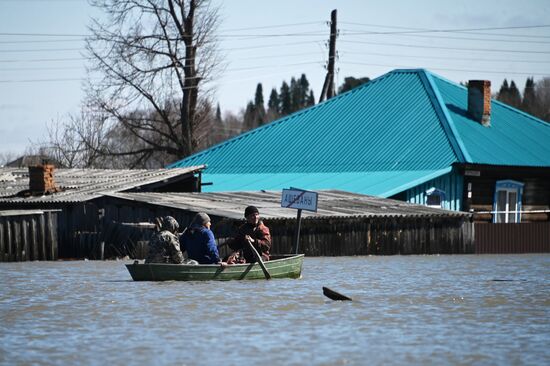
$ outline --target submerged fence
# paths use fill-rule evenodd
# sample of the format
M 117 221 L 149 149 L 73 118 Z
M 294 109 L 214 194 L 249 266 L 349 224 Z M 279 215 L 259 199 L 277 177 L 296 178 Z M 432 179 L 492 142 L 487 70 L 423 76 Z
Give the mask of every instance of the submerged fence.
M 495 224 L 489 223 L 475 223 L 475 253 L 480 254 L 529 253 L 537 253 L 550 252 L 550 222 L 536 222 L 532 223 L 517 223 L 513 224 L 499 223 Z
M 24 261 L 37 260 L 56 260 L 58 256 L 57 213 L 54 211 L 30 210 L 15 210 L 11 211 L 0 211 L 0 262 Z

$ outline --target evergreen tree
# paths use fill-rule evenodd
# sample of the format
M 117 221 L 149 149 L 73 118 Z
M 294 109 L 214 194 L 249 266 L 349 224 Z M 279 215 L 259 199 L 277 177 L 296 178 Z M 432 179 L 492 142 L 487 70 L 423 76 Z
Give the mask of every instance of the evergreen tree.
M 256 109 L 254 104 L 251 100 L 247 105 L 243 118 L 243 127 L 244 131 L 247 131 L 257 127 L 256 120 Z
M 514 81 L 512 80 L 510 84 L 509 92 L 508 96 L 509 100 L 508 104 L 513 107 L 518 108 L 521 106 L 521 101 L 522 101 L 520 92 L 516 85 Z
M 504 80 L 497 95 L 496 99 L 505 103 L 508 97 L 509 93 L 509 87 L 507 79 L 504 79 Z
M 223 124 L 223 120 L 221 115 L 221 111 L 219 103 L 217 104 L 216 115 L 216 122 L 219 124 Z
M 309 82 L 305 74 L 302 74 L 299 81 L 299 91 L 300 107 L 299 109 L 309 106 L 309 101 L 308 97 L 309 89 Z
M 279 110 L 279 105 L 280 103 L 279 96 L 275 88 L 273 88 L 270 95 L 268 103 L 268 112 L 278 114 Z
M 306 105 L 307 106 L 311 106 L 315 105 L 315 99 L 313 90 L 310 90 L 309 95 L 307 98 Z
M 290 87 L 290 97 L 291 95 L 290 112 L 292 113 L 300 109 L 300 94 L 301 94 L 299 85 L 294 77 L 291 78 Z
M 255 120 L 255 124 L 254 122 L 255 127 L 263 125 L 266 121 L 266 113 L 264 105 L 263 91 L 262 84 L 258 83 L 256 90 L 254 104 L 255 110 L 255 114 L 254 118 Z
M 370 81 L 370 78 L 366 77 L 361 78 L 357 79 L 353 77 L 346 77 L 344 78 L 344 82 L 338 89 L 338 94 L 341 94 Z
M 264 106 L 263 90 L 262 85 L 261 83 L 258 83 L 255 94 L 254 105 L 255 103 L 256 108 L 260 109 L 265 109 Z
M 529 114 L 536 115 L 537 113 L 537 100 L 535 92 L 535 83 L 533 78 L 527 78 L 525 85 L 521 107 L 522 110 Z
M 279 113 L 281 116 L 285 116 L 291 113 L 291 98 L 289 85 L 284 81 L 283 82 L 280 89 L 279 98 Z

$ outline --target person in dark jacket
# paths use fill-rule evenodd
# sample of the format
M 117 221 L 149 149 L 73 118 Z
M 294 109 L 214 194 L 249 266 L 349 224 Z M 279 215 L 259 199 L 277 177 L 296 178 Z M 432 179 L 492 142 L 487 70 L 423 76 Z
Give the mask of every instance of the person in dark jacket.
M 244 215 L 246 219 L 246 223 L 239 227 L 238 231 L 235 237 L 229 240 L 227 245 L 235 252 L 228 257 L 228 264 L 245 262 L 250 263 L 256 262 L 256 258 L 248 243 L 250 242 L 262 257 L 262 261 L 267 261 L 270 259 L 271 237 L 270 232 L 268 227 L 264 225 L 260 218 L 259 210 L 254 206 L 248 206 L 245 210 Z
M 220 259 L 218 250 L 213 233 L 210 229 L 211 225 L 210 217 L 205 213 L 197 213 L 187 230 L 181 235 L 180 240 L 182 247 L 182 251 L 186 251 L 188 258 L 196 261 L 200 264 L 223 264 Z
M 180 264 L 184 263 L 184 258 L 180 248 L 180 244 L 177 233 L 179 225 L 175 219 L 170 216 L 166 216 L 161 221 L 159 231 L 153 234 L 149 242 L 149 248 L 145 263 L 165 263 Z

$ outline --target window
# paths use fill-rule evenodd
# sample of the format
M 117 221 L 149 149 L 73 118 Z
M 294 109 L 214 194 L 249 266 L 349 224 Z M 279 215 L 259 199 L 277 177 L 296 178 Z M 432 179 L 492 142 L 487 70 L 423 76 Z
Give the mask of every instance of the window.
M 513 180 L 503 180 L 496 182 L 493 210 L 494 211 L 493 220 L 494 223 L 519 223 L 521 220 L 521 205 L 523 188 L 524 184 Z
M 426 205 L 430 207 L 442 208 L 443 207 L 443 203 L 445 199 L 445 191 L 432 187 L 425 192 L 426 196 Z

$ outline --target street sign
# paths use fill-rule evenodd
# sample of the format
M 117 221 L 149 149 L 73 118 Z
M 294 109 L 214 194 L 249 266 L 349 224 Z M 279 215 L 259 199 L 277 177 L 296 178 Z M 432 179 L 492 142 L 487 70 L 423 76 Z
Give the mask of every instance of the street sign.
M 281 207 L 312 211 L 315 212 L 317 211 L 317 204 L 318 196 L 317 192 L 307 191 L 299 189 L 291 188 L 293 189 L 283 189 L 281 199 Z

